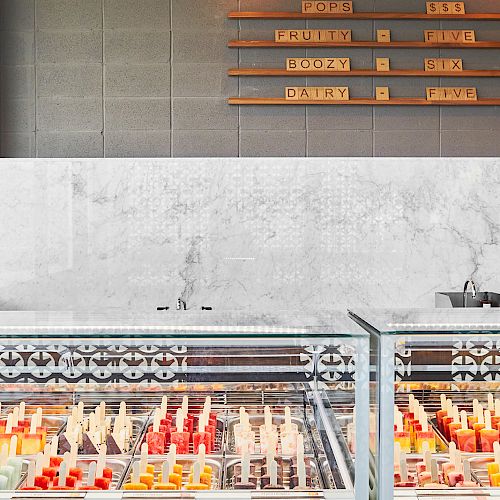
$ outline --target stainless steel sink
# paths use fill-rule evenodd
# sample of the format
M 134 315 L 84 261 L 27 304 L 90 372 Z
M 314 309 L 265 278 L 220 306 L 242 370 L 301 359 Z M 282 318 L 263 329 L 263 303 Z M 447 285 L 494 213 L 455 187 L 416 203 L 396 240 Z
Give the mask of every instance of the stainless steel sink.
M 464 308 L 464 292 L 435 292 L 435 308 Z M 500 307 L 500 294 L 492 292 L 477 292 L 476 296 L 474 299 L 471 292 L 466 292 L 466 307 L 483 307 L 483 301 L 491 301 L 491 307 Z

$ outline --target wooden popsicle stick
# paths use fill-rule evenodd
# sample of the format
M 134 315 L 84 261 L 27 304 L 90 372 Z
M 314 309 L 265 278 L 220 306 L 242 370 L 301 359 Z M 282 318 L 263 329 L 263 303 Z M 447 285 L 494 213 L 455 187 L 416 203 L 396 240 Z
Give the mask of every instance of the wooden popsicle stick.
M 398 432 L 402 432 L 403 430 L 403 414 L 399 411 L 397 411 L 396 417 L 395 421 L 397 430 Z
M 183 395 L 182 405 L 182 409 L 185 418 L 187 417 L 189 409 L 189 400 L 187 395 L 185 395 L 184 397 Z
M 250 456 L 248 452 L 243 453 L 242 462 L 241 476 L 242 476 L 241 482 L 244 483 L 248 483 L 249 479 L 250 471 Z
M 498 442 L 494 442 L 493 444 L 493 448 L 495 460 L 496 463 L 500 465 L 500 443 Z
M 452 414 L 453 418 L 453 423 L 460 423 L 460 416 L 458 406 L 453 406 L 453 410 Z
M 433 484 L 438 482 L 438 468 L 437 461 L 434 459 L 432 459 L 431 462 L 431 474 Z
M 36 454 L 35 461 L 36 466 L 35 470 L 36 472 L 36 476 L 40 476 L 42 475 L 43 463 L 43 454 L 44 453 L 40 452 Z
M 409 401 L 408 405 L 408 409 L 412 414 L 414 406 L 415 398 L 413 394 L 409 394 L 408 402 Z
M 492 429 L 492 423 L 491 414 L 490 410 L 485 410 L 484 415 L 485 430 L 486 429 Z
M 426 468 L 426 471 L 430 471 L 431 464 L 431 460 L 432 458 L 431 453 L 429 449 L 426 449 L 424 453 L 424 460 Z M 422 450 L 424 447 L 425 446 L 422 446 Z
M 473 415 L 476 419 L 477 418 L 479 401 L 477 400 L 479 399 L 473 399 Z
M 43 409 L 40 407 L 38 407 L 36 411 L 37 422 L 37 426 L 40 427 L 42 426 L 43 416 Z
M 43 453 L 43 465 L 44 467 L 48 467 L 50 464 L 50 457 L 51 445 L 48 443 L 46 443 Z
M 23 401 L 21 401 L 19 407 L 19 420 L 21 420 L 21 421 L 25 419 L 26 409 L 26 403 Z M 1 410 L 1 405 L 0 408 Z
M 182 433 L 184 428 L 184 414 L 182 408 L 178 408 L 176 414 L 176 424 L 177 432 Z
M 36 414 L 33 414 L 31 418 L 30 433 L 30 434 L 34 434 L 36 433 L 37 423 L 38 423 L 37 416 Z
M 305 450 L 304 441 L 304 437 L 302 433 L 299 433 L 297 437 L 297 457 L 299 458 L 303 458 L 304 456 Z
M 58 486 L 62 486 L 62 487 L 66 486 L 66 481 L 68 470 L 68 466 L 66 462 L 67 461 L 63 461 L 60 466 L 59 473 Z
M 69 465 L 70 468 L 75 467 L 76 467 L 77 458 L 78 452 L 78 443 L 74 441 L 71 445 Z
M 106 462 L 107 448 L 106 444 L 102 444 L 99 450 L 99 453 L 97 462 L 96 473 L 97 477 L 102 477 Z M 141 457 L 142 459 L 142 454 Z
M 212 400 L 211 396 L 207 396 L 205 400 L 205 404 L 206 408 L 208 414 L 210 414 L 211 410 Z
M 200 444 L 199 446 L 198 459 L 199 463 L 200 462 L 202 472 L 204 470 L 206 458 L 206 449 L 205 444 Z
M 267 404 L 264 408 L 265 428 L 267 432 L 271 432 L 272 430 L 272 413 L 270 408 Z
M 468 429 L 468 427 L 467 414 L 465 410 L 462 410 L 460 413 L 461 429 L 464 430 Z
M 83 422 L 84 418 L 84 410 L 85 406 L 83 401 L 80 401 L 77 406 L 78 421 L 81 422 Z
M 460 471 L 462 467 L 462 456 L 460 450 L 456 450 L 455 453 L 455 460 L 454 465 L 455 463 L 455 469 L 458 471 Z
M 455 455 L 457 449 L 456 447 L 456 443 L 453 441 L 449 443 L 449 461 L 452 463 L 454 463 Z
M 202 413 L 199 418 L 199 432 L 201 433 L 205 432 L 205 424 L 207 416 L 207 414 L 206 413 Z
M 405 482 L 408 481 L 408 476 L 407 459 L 406 454 L 403 450 L 400 456 L 400 461 L 399 463 L 400 467 L 400 471 L 401 481 Z
M 446 403 L 447 399 L 445 394 L 441 394 L 440 396 L 441 408 L 442 410 L 446 410 Z
M 305 463 L 304 459 L 302 459 L 298 461 L 298 476 L 299 488 L 306 488 L 306 470 Z
M 167 460 L 169 464 L 171 470 L 173 473 L 174 467 L 174 466 L 176 463 L 176 444 L 171 444 L 170 446 L 170 450 L 167 456 Z
M 165 460 L 162 465 L 162 480 L 164 483 L 168 483 L 169 481 L 170 474 L 172 469 L 171 470 L 170 464 L 168 460 Z
M 36 464 L 34 461 L 30 461 L 28 465 L 28 472 L 27 476 L 26 485 L 29 488 L 33 488 L 34 486 L 35 477 L 36 473 Z
M 477 409 L 477 423 L 482 424 L 484 424 L 485 423 L 484 418 L 484 410 L 482 405 L 480 404 L 478 404 Z
M 193 483 L 198 484 L 200 483 L 201 471 L 200 465 L 199 462 L 195 462 L 193 466 Z
M 59 442 L 59 438 L 57 435 L 53 437 L 51 441 L 51 455 L 53 456 L 57 456 L 58 454 Z
M 141 446 L 140 465 L 141 474 L 146 472 L 147 470 L 148 456 L 148 444 L 144 442 Z
M 8 458 L 9 452 L 9 445 L 8 443 L 4 443 L 1 448 L 0 451 L 0 466 L 2 466 L 6 464 Z
M 399 465 L 400 461 L 401 451 L 401 446 L 399 442 L 395 442 L 394 445 L 394 463 L 397 465 Z
M 422 427 L 422 431 L 424 432 L 428 432 L 428 422 L 427 415 L 423 406 L 422 405 L 419 409 L 419 420 Z
M 161 411 L 162 419 L 163 417 L 164 419 L 168 412 L 168 399 L 166 395 L 165 394 L 162 398 L 161 407 Z
M 447 402 L 447 416 L 452 416 L 453 412 L 453 406 L 454 406 L 451 399 L 448 399 Z
M 154 415 L 153 428 L 153 432 L 158 433 L 160 428 L 161 412 L 161 410 L 157 408 L 155 411 Z
M 494 398 L 492 393 L 488 393 L 487 395 L 487 399 L 488 403 L 487 402 L 488 409 L 490 412 L 494 412 Z
M 12 415 L 12 425 L 13 427 L 17 427 L 19 424 L 19 407 L 16 406 L 13 410 Z
M 500 416 L 500 399 L 495 399 L 495 405 L 494 409 L 495 413 L 495 416 Z
M 6 427 L 5 433 L 7 434 L 11 434 L 12 433 L 13 421 L 13 417 L 12 413 L 7 416 Z
M 289 406 L 286 406 L 285 409 L 285 426 L 286 432 L 291 432 L 291 423 L 292 425 L 291 418 L 291 411 Z
M 100 408 L 100 424 L 102 425 L 104 423 L 106 411 L 106 403 L 103 401 L 102 400 L 99 406 Z
M 246 413 L 245 407 L 241 406 L 239 409 L 240 423 L 243 427 L 245 419 L 244 416 Z
M 140 482 L 141 466 L 140 462 L 135 462 L 133 466 L 132 477 L 132 483 L 137 484 Z
M 277 481 L 278 477 L 277 472 L 277 463 L 274 459 L 269 463 L 268 464 L 268 468 L 270 476 L 270 484 L 273 485 L 277 485 Z
M 10 440 L 9 453 L 9 457 L 15 457 L 17 453 L 17 449 L 18 437 L 17 435 L 13 435 Z
M 467 458 L 463 463 L 463 469 L 464 481 L 469 482 L 471 481 L 471 465 L 469 460 Z
M 96 472 L 97 468 L 97 464 L 95 461 L 90 463 L 88 471 L 87 485 L 92 487 L 95 486 Z

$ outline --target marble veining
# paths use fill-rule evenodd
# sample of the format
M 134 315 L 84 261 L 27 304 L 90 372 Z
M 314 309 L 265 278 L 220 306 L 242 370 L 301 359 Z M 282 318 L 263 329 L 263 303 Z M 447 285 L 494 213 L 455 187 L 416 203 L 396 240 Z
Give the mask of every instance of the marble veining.
M 472 276 L 483 290 L 500 291 L 498 264 L 500 253 L 500 159 L 365 158 L 271 159 L 59 160 L 0 160 L 0 309 L 82 309 L 123 308 L 148 312 L 160 305 L 174 305 L 180 295 L 194 311 L 202 306 L 259 311 L 278 309 L 306 310 L 354 307 L 433 307 L 435 290 L 459 290 L 466 278 Z

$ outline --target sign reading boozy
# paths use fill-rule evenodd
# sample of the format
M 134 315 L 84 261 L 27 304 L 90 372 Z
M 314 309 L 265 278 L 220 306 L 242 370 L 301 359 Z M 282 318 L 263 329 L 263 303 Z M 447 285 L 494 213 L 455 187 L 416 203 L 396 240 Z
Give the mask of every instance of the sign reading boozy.
M 329 71 L 346 72 L 350 72 L 350 58 L 287 58 L 287 71 L 311 71 L 324 72 Z
M 315 13 L 348 14 L 353 13 L 353 1 L 326 1 L 302 0 L 302 13 Z
M 331 29 L 327 30 L 319 29 L 304 29 L 300 30 L 275 30 L 275 42 L 280 42 L 287 43 L 291 42 L 312 43 L 345 42 L 350 42 L 352 39 L 352 34 L 351 30 L 347 30 Z
M 286 95 L 285 93 L 286 100 L 298 100 L 302 101 L 321 100 L 332 100 L 338 101 L 345 100 L 349 100 L 349 87 L 286 87 Z

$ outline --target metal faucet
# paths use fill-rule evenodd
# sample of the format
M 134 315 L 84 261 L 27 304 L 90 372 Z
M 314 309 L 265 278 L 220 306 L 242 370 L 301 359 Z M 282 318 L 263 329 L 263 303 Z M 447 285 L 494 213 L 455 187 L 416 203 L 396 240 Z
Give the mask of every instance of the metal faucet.
M 187 310 L 187 305 L 185 301 L 183 299 L 179 298 L 178 297 L 177 302 L 176 309 L 177 311 L 184 310 L 184 311 Z
M 463 298 L 463 307 L 466 308 L 467 306 L 467 291 L 469 287 L 470 284 L 472 288 L 472 299 L 476 298 L 477 293 L 477 289 L 475 284 L 473 280 L 467 280 L 464 285 Z

